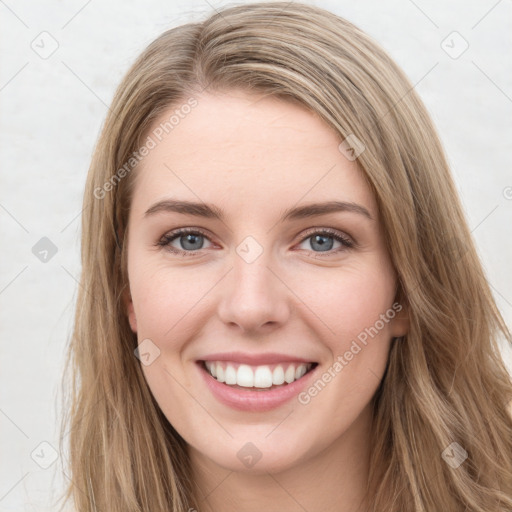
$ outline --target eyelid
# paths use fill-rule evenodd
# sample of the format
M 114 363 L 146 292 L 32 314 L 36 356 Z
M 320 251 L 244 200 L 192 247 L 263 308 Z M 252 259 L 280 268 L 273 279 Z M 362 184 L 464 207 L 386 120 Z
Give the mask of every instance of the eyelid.
M 338 229 L 318 226 L 316 227 L 308 228 L 306 231 L 301 233 L 301 241 L 304 241 L 305 239 L 313 234 L 319 233 L 322 234 L 328 234 L 334 237 L 338 237 L 351 244 L 355 247 L 357 244 L 353 237 L 349 235 L 345 232 Z

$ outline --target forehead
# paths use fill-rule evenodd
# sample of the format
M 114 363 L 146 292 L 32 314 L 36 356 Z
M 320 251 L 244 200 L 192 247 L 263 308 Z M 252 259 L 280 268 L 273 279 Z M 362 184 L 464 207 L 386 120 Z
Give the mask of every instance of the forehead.
M 167 197 L 216 203 L 230 214 L 239 216 L 270 215 L 274 206 L 280 210 L 302 202 L 339 200 L 361 203 L 376 216 L 374 199 L 355 161 L 348 160 L 338 147 L 341 140 L 334 130 L 315 114 L 300 106 L 272 97 L 265 97 L 238 91 L 219 94 L 196 95 L 197 105 L 179 117 L 178 123 L 164 125 L 181 105 L 173 105 L 156 120 L 149 133 L 157 143 L 139 164 L 132 206 L 139 214 L 153 202 Z M 157 140 L 153 133 L 159 133 L 162 140 Z

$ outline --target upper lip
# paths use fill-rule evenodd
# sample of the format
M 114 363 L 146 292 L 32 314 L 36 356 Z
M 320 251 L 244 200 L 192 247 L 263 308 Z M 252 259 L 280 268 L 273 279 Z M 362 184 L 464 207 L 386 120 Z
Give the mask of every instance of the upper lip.
M 267 364 L 275 364 L 283 362 L 288 362 L 311 363 L 316 361 L 310 359 L 306 359 L 295 356 L 279 353 L 271 353 L 255 354 L 235 352 L 216 353 L 207 355 L 199 359 L 198 361 L 228 361 L 257 366 Z

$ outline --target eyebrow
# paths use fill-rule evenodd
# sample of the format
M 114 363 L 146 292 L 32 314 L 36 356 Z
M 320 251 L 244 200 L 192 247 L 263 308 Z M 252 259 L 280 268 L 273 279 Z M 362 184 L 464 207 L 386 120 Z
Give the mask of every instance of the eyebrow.
M 356 203 L 340 201 L 331 201 L 322 203 L 314 203 L 288 209 L 283 212 L 279 222 L 308 218 L 338 212 L 348 212 L 360 214 L 370 220 L 374 220 L 366 208 Z M 223 211 L 217 207 L 206 203 L 171 199 L 166 199 L 156 203 L 145 212 L 144 217 L 148 217 L 155 214 L 163 212 L 173 212 L 200 217 L 217 219 L 223 222 L 225 217 Z

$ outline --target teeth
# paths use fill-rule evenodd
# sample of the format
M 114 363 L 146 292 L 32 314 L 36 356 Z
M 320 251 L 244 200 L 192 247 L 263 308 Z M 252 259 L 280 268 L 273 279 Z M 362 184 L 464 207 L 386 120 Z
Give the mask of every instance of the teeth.
M 268 366 L 259 366 L 254 373 L 254 387 L 265 388 L 271 387 L 273 384 L 273 375 Z
M 295 369 L 293 365 L 289 365 L 285 373 L 285 381 L 288 383 L 290 383 L 294 381 L 295 379 Z
M 305 366 L 303 365 L 298 367 L 297 368 L 295 372 L 295 380 L 297 380 L 303 376 L 306 372 L 307 371 Z
M 252 370 L 249 366 L 245 365 L 240 365 L 237 371 L 237 385 L 244 387 L 254 387 L 254 375 Z
M 279 385 L 283 384 L 285 380 L 285 376 L 283 368 L 280 364 L 274 369 L 272 376 L 272 381 L 274 385 Z
M 217 376 L 216 369 L 216 364 L 213 363 L 208 361 L 205 361 L 205 365 L 212 376 L 215 377 Z
M 236 385 L 237 381 L 237 373 L 233 366 L 228 366 L 226 367 L 225 376 L 225 383 L 229 385 Z
M 273 365 L 250 366 L 245 364 L 240 364 L 228 362 L 224 362 L 206 361 L 205 365 L 209 373 L 220 382 L 230 385 L 237 385 L 243 387 L 250 388 L 254 387 L 263 389 L 275 386 L 283 385 L 285 382 L 289 384 L 305 375 L 312 367 L 313 363 L 288 363 Z

